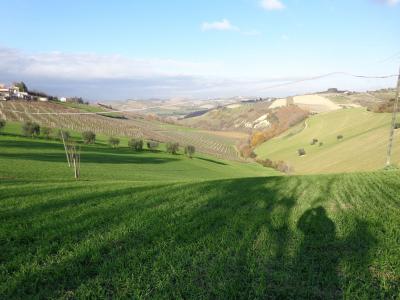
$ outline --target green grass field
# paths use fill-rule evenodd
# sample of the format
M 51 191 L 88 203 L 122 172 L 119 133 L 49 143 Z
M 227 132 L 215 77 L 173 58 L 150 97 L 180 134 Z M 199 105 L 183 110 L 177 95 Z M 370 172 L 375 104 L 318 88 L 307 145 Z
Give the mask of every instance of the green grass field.
M 255 164 L 228 162 L 204 156 L 190 159 L 180 155 L 175 156 L 160 152 L 133 153 L 126 148 L 110 149 L 99 140 L 98 144 L 84 147 L 82 153 L 82 180 L 74 181 L 65 161 L 62 146 L 59 142 L 18 137 L 18 124 L 9 124 L 0 139 L 0 279 L 0 299 L 82 299 L 127 298 L 156 299 L 163 298 L 186 299 L 275 299 L 398 299 L 400 294 L 400 171 L 317 176 L 273 176 L 279 174 Z
M 158 151 L 134 152 L 127 147 L 128 138 L 121 139 L 121 147 L 112 150 L 107 144 L 107 137 L 99 135 L 95 146 L 87 145 L 82 145 L 81 164 L 82 180 L 123 180 L 146 181 L 185 181 L 260 176 L 277 175 L 276 171 L 264 168 L 256 163 L 244 163 L 220 160 L 206 155 L 198 154 L 191 159 L 183 155 L 182 151 L 177 155 L 172 155 L 165 152 L 165 145 L 161 144 Z M 63 145 L 57 141 L 41 139 L 29 139 L 18 135 L 21 131 L 19 123 L 9 123 L 1 137 L 0 144 L 1 150 L 0 163 L 2 167 L 0 173 L 3 178 L 10 178 L 42 180 L 70 180 L 73 173 L 67 166 Z M 80 139 L 80 134 L 76 132 L 70 132 L 75 139 Z
M 288 163 L 294 168 L 294 172 L 298 174 L 368 171 L 381 169 L 385 166 L 391 116 L 390 114 L 380 114 L 369 112 L 362 108 L 346 109 L 313 116 L 308 119 L 306 128 L 301 124 L 291 129 L 278 137 L 264 143 L 255 150 L 256 154 L 262 158 L 268 158 L 272 160 L 283 160 Z M 395 142 L 393 152 L 393 163 L 400 164 L 400 130 L 396 130 Z M 305 156 L 300 157 L 296 151 L 302 147 L 307 152 Z M 318 139 L 324 145 L 309 145 L 313 138 Z M 343 135 L 343 140 L 337 141 L 337 135 Z

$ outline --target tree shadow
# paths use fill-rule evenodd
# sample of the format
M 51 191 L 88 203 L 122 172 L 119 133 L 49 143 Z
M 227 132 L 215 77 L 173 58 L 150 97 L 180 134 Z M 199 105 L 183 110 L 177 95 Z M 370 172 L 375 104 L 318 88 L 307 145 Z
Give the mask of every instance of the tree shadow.
M 81 153 L 81 163 L 92 163 L 127 164 L 131 163 L 136 164 L 158 164 L 171 162 L 179 160 L 172 155 L 161 157 L 146 156 L 146 154 L 157 152 L 145 150 L 141 151 L 134 151 L 128 147 L 110 148 L 86 145 L 82 144 Z M 33 141 L 0 141 L 0 146 L 12 148 L 17 147 L 36 151 L 34 152 L 4 153 L 0 153 L 0 155 L 7 158 L 39 161 L 52 162 L 64 162 L 66 161 L 63 145 L 56 142 L 37 142 Z
M 98 154 L 94 152 L 89 153 L 81 152 L 81 163 L 108 164 L 160 164 L 172 162 L 179 160 L 175 158 L 159 157 L 152 157 L 129 155 L 123 155 L 113 154 L 115 155 Z M 0 155 L 0 156 L 11 159 L 17 159 L 37 161 L 46 162 L 66 162 L 65 154 L 61 153 L 4 153 Z
M 211 159 L 199 157 L 196 157 L 196 159 L 205 161 L 221 165 L 227 165 L 226 163 L 219 161 Z

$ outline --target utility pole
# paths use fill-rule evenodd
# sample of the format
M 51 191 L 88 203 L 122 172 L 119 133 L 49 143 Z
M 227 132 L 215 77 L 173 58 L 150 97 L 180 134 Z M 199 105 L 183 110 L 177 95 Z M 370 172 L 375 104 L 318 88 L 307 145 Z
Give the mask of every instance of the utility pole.
M 389 139 L 389 143 L 387 153 L 387 157 L 386 166 L 390 166 L 391 164 L 391 160 L 393 144 L 395 127 L 396 122 L 397 112 L 399 107 L 400 81 L 400 68 L 398 77 L 396 93 L 393 109 L 391 126 Z

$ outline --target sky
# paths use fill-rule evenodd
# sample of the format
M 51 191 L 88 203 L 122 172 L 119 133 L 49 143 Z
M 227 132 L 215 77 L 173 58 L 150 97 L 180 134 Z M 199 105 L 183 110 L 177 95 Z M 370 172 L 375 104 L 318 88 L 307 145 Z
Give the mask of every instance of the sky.
M 395 78 L 383 79 L 356 79 L 342 74 L 319 80 L 273 88 L 275 84 L 339 71 L 365 75 L 382 75 L 397 74 L 400 66 L 400 0 L 158 0 L 118 0 L 114 1 L 86 0 L 0 0 L 1 15 L 0 38 L 0 82 L 8 84 L 14 81 L 24 81 L 29 88 L 44 91 L 57 96 L 81 96 L 89 100 L 116 100 L 146 98 L 209 98 L 239 96 L 276 97 L 321 90 L 331 87 L 355 90 L 368 90 L 395 86 Z

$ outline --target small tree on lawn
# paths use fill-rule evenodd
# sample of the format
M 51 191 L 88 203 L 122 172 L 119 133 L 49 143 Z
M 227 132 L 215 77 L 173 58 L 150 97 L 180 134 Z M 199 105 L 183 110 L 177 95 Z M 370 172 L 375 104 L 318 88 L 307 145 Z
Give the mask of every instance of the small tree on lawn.
M 175 142 L 168 142 L 166 146 L 167 152 L 173 154 L 177 154 L 177 153 L 179 150 L 179 143 Z
M 93 144 L 95 143 L 96 135 L 94 132 L 90 131 L 86 131 L 82 133 L 82 137 L 84 141 L 85 144 Z
M 0 119 L 0 133 L 2 131 L 6 124 L 6 121 L 2 119 Z
M 159 147 L 159 143 L 155 141 L 148 141 L 147 144 L 147 148 L 150 150 L 154 150 L 158 148 Z
M 57 130 L 56 135 L 55 133 L 55 138 L 58 139 L 62 140 L 67 141 L 71 139 L 71 136 L 69 132 L 65 130 L 59 130 L 61 129 Z
M 395 125 L 394 129 L 395 128 L 396 129 L 400 129 L 400 122 L 396 122 Z
M 142 151 L 143 149 L 143 140 L 141 139 L 134 139 L 136 138 L 132 139 L 128 142 L 129 147 L 131 148 L 135 151 Z
M 306 151 L 302 148 L 300 149 L 298 149 L 298 154 L 299 156 L 303 156 L 306 155 Z
M 38 123 L 28 121 L 24 123 L 22 127 L 22 131 L 25 136 L 31 136 L 29 137 L 39 136 L 40 134 L 40 127 Z
M 342 140 L 343 139 L 343 135 L 338 135 L 337 138 L 337 140 Z
M 47 127 L 42 127 L 41 132 L 43 136 L 45 139 L 49 139 L 50 138 L 51 132 L 52 131 L 51 128 Z
M 109 145 L 114 148 L 118 147 L 119 143 L 120 143 L 120 140 L 118 138 L 114 137 L 110 137 L 109 140 Z
M 195 153 L 195 147 L 192 145 L 187 145 L 186 147 L 185 145 L 184 152 L 189 158 L 192 158 L 194 153 Z

